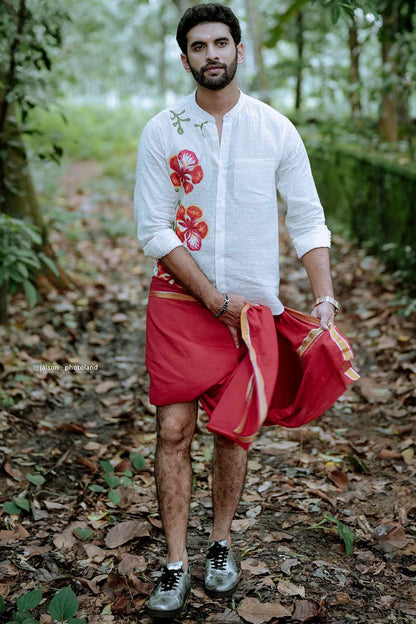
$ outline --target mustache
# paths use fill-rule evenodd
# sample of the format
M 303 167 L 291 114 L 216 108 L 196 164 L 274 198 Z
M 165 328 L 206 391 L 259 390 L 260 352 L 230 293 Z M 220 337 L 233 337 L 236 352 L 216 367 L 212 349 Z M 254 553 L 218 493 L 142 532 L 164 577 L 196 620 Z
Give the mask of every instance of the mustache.
M 223 63 L 209 62 L 211 63 L 207 63 L 202 69 L 202 71 L 206 71 L 208 69 L 212 67 L 219 67 L 225 69 L 226 69 L 227 65 Z

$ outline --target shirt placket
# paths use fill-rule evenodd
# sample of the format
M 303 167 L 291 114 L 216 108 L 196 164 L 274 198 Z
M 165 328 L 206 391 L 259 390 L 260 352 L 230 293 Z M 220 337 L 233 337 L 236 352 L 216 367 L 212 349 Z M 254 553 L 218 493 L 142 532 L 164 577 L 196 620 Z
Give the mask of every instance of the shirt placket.
M 232 119 L 224 117 L 223 123 L 221 142 L 219 146 L 218 157 L 217 189 L 215 201 L 216 201 L 215 236 L 215 267 L 216 285 L 217 289 L 223 292 L 226 290 L 226 266 L 225 262 L 226 240 L 226 203 L 228 183 L 228 166 L 229 152 L 231 141 Z

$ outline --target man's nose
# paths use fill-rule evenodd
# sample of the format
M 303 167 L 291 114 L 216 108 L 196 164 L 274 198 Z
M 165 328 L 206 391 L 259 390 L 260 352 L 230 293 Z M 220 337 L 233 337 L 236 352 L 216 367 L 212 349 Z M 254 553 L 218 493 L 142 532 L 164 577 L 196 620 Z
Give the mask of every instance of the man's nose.
M 206 59 L 209 60 L 218 60 L 219 56 L 218 55 L 218 51 L 217 47 L 213 44 L 209 44 L 206 49 Z

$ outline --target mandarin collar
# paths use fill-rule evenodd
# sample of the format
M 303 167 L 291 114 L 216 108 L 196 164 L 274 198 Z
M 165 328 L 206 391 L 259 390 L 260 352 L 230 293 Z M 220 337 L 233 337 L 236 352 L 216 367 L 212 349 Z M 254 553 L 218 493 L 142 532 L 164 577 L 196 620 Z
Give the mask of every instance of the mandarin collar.
M 204 110 L 204 109 L 200 107 L 196 100 L 196 89 L 189 96 L 192 108 L 198 117 L 204 120 L 209 121 L 215 121 L 215 117 Z M 224 115 L 224 119 L 228 118 L 232 118 L 237 115 L 244 105 L 246 97 L 244 93 L 239 89 L 240 95 L 239 99 L 233 107 Z

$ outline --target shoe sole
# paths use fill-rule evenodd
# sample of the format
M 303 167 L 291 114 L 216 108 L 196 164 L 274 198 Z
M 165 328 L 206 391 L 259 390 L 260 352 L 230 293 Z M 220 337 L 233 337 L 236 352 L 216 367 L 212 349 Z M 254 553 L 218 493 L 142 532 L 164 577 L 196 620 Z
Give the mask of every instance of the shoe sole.
M 232 596 L 235 592 L 238 586 L 238 583 L 230 589 L 225 591 L 220 591 L 208 589 L 207 587 L 203 587 L 206 594 L 210 597 L 215 598 L 224 598 Z

